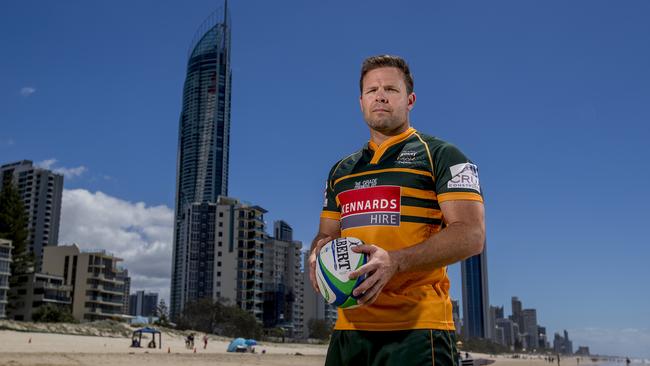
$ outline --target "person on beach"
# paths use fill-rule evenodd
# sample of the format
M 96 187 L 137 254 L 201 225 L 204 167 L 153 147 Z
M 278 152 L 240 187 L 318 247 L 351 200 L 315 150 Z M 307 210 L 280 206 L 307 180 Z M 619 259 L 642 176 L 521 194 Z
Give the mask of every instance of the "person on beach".
M 363 62 L 360 78 L 360 107 L 370 133 L 370 140 L 359 150 L 337 162 L 329 172 L 318 232 L 312 243 L 309 261 L 310 278 L 314 289 L 318 291 L 315 275 L 316 257 L 322 246 L 334 238 L 351 236 L 361 239 L 366 245 L 355 247 L 354 251 L 367 253 L 369 260 L 365 265 L 350 274 L 351 279 L 366 275 L 365 279 L 353 293 L 361 306 L 353 309 L 338 310 L 338 317 L 327 352 L 326 365 L 455 365 L 458 358 L 446 266 L 482 252 L 485 238 L 483 197 L 479 182 L 478 167 L 455 146 L 440 139 L 419 132 L 410 125 L 409 115 L 417 98 L 413 90 L 413 79 L 406 61 L 396 56 L 382 55 L 368 58 Z
M 207 348 L 208 340 L 208 336 L 206 333 L 203 338 L 203 340 L 204 344 L 203 349 L 206 349 Z

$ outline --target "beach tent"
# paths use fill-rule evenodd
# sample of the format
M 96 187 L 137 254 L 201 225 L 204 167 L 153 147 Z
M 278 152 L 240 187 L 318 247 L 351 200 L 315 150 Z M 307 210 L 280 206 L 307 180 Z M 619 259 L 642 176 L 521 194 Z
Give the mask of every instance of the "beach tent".
M 252 339 L 249 339 L 245 340 L 246 347 L 247 346 L 253 346 L 257 345 L 257 344 L 256 340 Z
M 159 348 L 162 348 L 161 333 L 161 332 L 153 328 L 148 327 L 144 327 L 133 332 L 132 340 L 138 337 L 138 345 L 141 346 L 142 342 L 142 335 L 143 333 L 147 333 L 152 334 L 152 338 L 155 342 L 155 338 L 156 334 L 157 334 L 159 338 L 158 345 Z
M 237 352 L 238 348 L 240 350 L 244 349 L 245 351 L 248 347 L 244 338 L 234 338 L 230 343 L 227 349 L 227 352 Z

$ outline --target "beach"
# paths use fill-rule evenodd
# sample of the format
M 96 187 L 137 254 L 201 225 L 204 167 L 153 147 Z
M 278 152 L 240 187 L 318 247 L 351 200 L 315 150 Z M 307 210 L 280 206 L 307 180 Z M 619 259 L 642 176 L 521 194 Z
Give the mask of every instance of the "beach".
M 24 366 L 85 365 L 99 366 L 110 365 L 154 365 L 158 366 L 188 364 L 199 366 L 206 365 L 222 365 L 226 366 L 245 365 L 322 365 L 325 359 L 326 345 L 260 343 L 255 347 L 256 353 L 230 353 L 226 352 L 229 341 L 211 338 L 205 350 L 201 341 L 196 343 L 196 352 L 192 349 L 186 349 L 183 335 L 162 334 L 162 348 L 151 349 L 147 348 L 130 348 L 131 337 L 89 336 L 3 330 L 0 333 L 0 365 Z M 143 336 L 143 344 L 147 343 Z
M 39 332 L 33 331 L 0 330 L 0 365 L 23 366 L 53 366 L 82 365 L 96 366 L 115 365 L 135 366 L 140 365 L 162 366 L 171 365 L 221 365 L 225 366 L 246 365 L 286 365 L 299 366 L 324 365 L 327 345 L 261 342 L 255 348 L 256 353 L 230 353 L 226 352 L 229 341 L 221 337 L 210 337 L 207 348 L 203 350 L 202 334 L 197 333 L 195 348 L 186 349 L 183 334 L 164 332 L 162 336 L 162 348 L 130 348 L 131 337 L 108 335 L 77 335 Z M 471 357 L 496 361 L 491 365 L 498 366 L 556 366 L 557 362 L 549 363 L 539 356 L 522 356 L 526 358 L 513 358 L 509 355 L 488 355 L 470 352 Z M 561 358 L 561 366 L 594 366 L 589 358 L 582 358 L 578 365 L 575 357 Z M 142 343 L 145 344 L 152 338 L 145 336 Z

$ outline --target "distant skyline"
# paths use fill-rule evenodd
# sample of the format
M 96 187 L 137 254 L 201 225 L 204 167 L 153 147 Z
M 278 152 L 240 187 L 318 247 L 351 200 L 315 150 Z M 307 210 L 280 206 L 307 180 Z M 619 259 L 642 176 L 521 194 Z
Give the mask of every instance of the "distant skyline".
M 294 238 L 308 246 L 316 230 L 324 182 L 331 164 L 365 144 L 369 136 L 358 106 L 358 74 L 362 58 L 379 53 L 399 54 L 408 60 L 414 73 L 417 101 L 411 116 L 413 127 L 456 144 L 479 166 L 481 183 L 485 191 L 490 302 L 510 313 L 510 298 L 517 295 L 525 308 L 537 308 L 538 323 L 546 327 L 549 338 L 567 328 L 575 348 L 584 344 L 597 353 L 650 358 L 650 268 L 647 230 L 649 197 L 642 192 L 650 178 L 647 167 L 650 106 L 650 3 L 645 1 L 497 2 L 454 3 L 413 1 L 396 10 L 394 2 L 269 2 L 255 0 L 230 3 L 232 22 L 232 103 L 229 195 L 267 208 L 267 231 L 271 233 L 273 220 L 282 219 L 294 227 Z M 0 57 L 0 164 L 26 159 L 65 173 L 60 244 L 78 242 L 82 248 L 105 248 L 123 258 L 133 277 L 132 288 L 158 291 L 167 300 L 169 293 L 178 126 L 188 49 L 198 25 L 221 4 L 210 1 L 160 3 L 151 1 L 106 3 L 26 1 L 0 4 L 0 29 L 5 57 Z M 452 298 L 461 300 L 460 265 L 449 267 Z

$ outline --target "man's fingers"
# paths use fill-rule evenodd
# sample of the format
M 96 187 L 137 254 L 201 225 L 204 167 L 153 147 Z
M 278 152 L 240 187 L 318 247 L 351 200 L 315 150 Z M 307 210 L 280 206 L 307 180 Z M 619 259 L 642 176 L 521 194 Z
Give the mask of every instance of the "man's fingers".
M 354 288 L 353 294 L 355 297 L 359 297 L 360 295 L 365 293 L 379 280 L 380 276 L 379 277 L 376 273 L 371 276 L 370 276 L 363 280 L 363 281 L 355 290 Z
M 361 298 L 357 300 L 361 305 L 365 305 L 369 303 L 369 301 L 375 297 L 381 290 L 383 286 L 380 285 L 382 281 L 377 281 L 374 285 L 367 290 Z
M 369 262 L 364 265 L 360 267 L 356 270 L 349 273 L 348 276 L 349 279 L 355 279 L 366 273 L 372 272 L 372 271 L 376 270 L 378 266 L 375 262 Z
M 358 301 L 362 305 L 367 305 L 371 304 L 376 300 L 383 289 L 387 281 L 382 277 L 383 275 L 379 273 L 375 273 L 372 277 L 376 277 L 375 283 L 368 289 Z
M 318 284 L 317 284 L 315 272 L 316 266 L 316 255 L 312 252 L 309 259 L 309 271 L 310 279 L 312 286 L 316 292 L 319 292 Z
M 327 243 L 333 239 L 334 238 L 327 236 L 329 237 L 325 237 L 318 240 L 314 250 L 315 253 L 318 253 L 322 247 L 323 246 Z
M 382 291 L 376 291 L 373 297 L 366 301 L 364 301 L 363 305 L 369 305 L 375 302 L 378 298 L 381 292 Z
M 354 245 L 356 246 L 352 246 L 351 250 L 354 252 L 359 253 L 365 253 L 370 254 L 374 253 L 377 249 L 378 248 L 374 245 Z
M 319 292 L 319 290 L 317 282 L 315 278 L 315 273 L 313 268 L 310 268 L 310 271 L 309 276 L 310 274 L 310 279 L 313 289 L 317 292 Z

